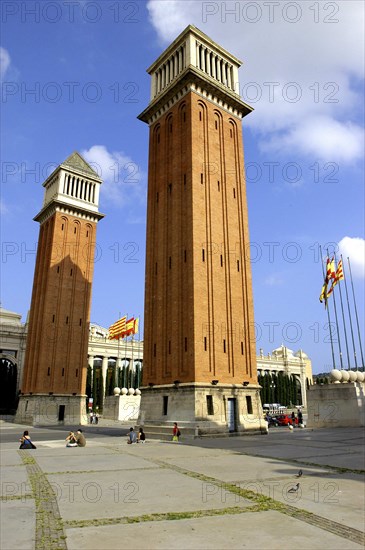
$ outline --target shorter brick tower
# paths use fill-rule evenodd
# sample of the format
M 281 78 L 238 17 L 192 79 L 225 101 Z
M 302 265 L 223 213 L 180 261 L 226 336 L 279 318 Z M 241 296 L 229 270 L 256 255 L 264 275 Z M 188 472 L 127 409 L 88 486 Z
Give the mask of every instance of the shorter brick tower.
M 97 222 L 104 216 L 98 212 L 99 190 L 102 182 L 97 174 L 78 153 L 74 153 L 44 181 L 45 195 L 43 207 L 34 219 L 40 223 L 40 229 L 35 270 L 24 371 L 16 421 L 29 424 L 82 424 L 86 422 L 86 383 L 89 322 Z

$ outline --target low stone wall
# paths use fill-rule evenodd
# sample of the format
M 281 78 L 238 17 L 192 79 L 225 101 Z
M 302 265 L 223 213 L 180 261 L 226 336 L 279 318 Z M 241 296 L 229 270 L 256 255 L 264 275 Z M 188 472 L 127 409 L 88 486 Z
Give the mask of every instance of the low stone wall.
M 308 415 L 307 426 L 309 428 L 348 427 L 361 427 L 365 426 L 365 387 L 364 383 L 352 382 L 347 383 L 336 383 L 325 385 L 312 385 L 307 392 Z

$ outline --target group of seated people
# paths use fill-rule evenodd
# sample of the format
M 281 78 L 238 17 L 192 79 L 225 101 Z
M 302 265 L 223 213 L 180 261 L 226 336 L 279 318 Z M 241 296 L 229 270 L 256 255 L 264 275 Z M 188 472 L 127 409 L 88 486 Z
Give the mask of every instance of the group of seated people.
M 86 440 L 84 435 L 81 429 L 79 429 L 76 434 L 70 430 L 69 434 L 66 439 L 66 447 L 85 447 L 86 445 Z
M 131 427 L 127 437 L 127 443 L 129 444 L 136 443 L 140 443 L 138 442 L 144 443 L 146 439 L 146 437 L 144 431 L 142 427 L 139 428 L 138 434 L 135 432 L 133 427 Z

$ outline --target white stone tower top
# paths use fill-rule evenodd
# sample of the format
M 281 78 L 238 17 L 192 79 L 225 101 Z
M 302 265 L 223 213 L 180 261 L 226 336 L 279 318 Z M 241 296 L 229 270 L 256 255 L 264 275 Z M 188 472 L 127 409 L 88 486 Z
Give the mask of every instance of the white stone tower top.
M 98 211 L 100 185 L 102 184 L 102 180 L 86 161 L 82 157 L 78 152 L 73 152 L 65 161 L 59 165 L 45 181 L 43 185 L 45 192 L 42 210 L 34 219 L 37 221 L 42 222 L 57 210 L 73 213 L 85 218 L 91 219 L 96 218 L 95 222 L 105 216 Z
M 185 93 L 192 90 L 206 96 L 223 108 L 229 110 L 238 117 L 242 118 L 251 112 L 252 108 L 240 99 L 238 69 L 242 65 L 241 61 L 212 40 L 195 26 L 189 25 L 159 57 L 147 70 L 151 77 L 151 91 L 150 104 L 138 118 L 151 124 L 163 113 L 164 108 L 168 108 L 180 97 Z

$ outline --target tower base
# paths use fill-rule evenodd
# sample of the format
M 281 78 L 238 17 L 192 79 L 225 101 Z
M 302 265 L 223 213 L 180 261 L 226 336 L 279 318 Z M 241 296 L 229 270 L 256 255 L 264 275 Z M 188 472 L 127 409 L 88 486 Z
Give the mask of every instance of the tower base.
M 170 434 L 174 422 L 177 422 L 182 434 L 189 437 L 199 437 L 203 435 L 220 435 L 256 433 L 267 433 L 267 424 L 264 419 L 259 392 L 260 386 L 256 385 L 242 386 L 226 384 L 211 385 L 200 383 L 177 383 L 173 385 L 164 385 L 149 387 L 142 387 L 140 414 L 138 420 L 139 424 L 145 427 L 146 434 L 155 437 Z
M 35 426 L 40 425 L 86 425 L 88 421 L 86 409 L 86 395 L 68 395 L 56 394 L 52 395 L 38 394 L 20 395 L 19 402 L 15 418 L 15 423 L 24 424 Z

